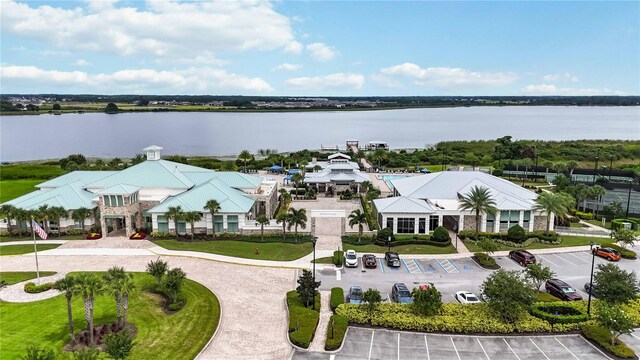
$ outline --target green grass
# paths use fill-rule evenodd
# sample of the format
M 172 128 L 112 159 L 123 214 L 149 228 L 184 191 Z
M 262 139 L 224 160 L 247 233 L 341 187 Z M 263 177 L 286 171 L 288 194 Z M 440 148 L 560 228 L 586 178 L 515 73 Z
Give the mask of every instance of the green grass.
M 15 255 L 30 253 L 34 253 L 34 248 L 33 244 L 25 245 L 16 245 L 0 246 L 0 256 Z M 38 251 L 42 251 L 56 248 L 61 245 L 55 244 L 41 244 L 37 246 Z
M 18 180 L 0 180 L 0 203 L 3 203 L 36 190 L 37 190 L 34 186 L 40 183 L 44 182 L 44 180 L 22 179 Z
M 181 242 L 174 240 L 155 240 L 156 244 L 170 250 L 191 251 L 195 251 L 229 256 L 252 259 L 280 261 L 289 261 L 297 259 L 309 254 L 312 250 L 312 244 L 308 242 L 301 244 L 277 243 L 264 243 L 226 240 L 222 240 L 195 242 Z M 259 249 L 259 254 L 256 253 L 256 249 Z
M 55 231 L 49 234 L 48 240 L 82 240 L 86 239 L 86 235 L 65 235 L 58 237 Z M 21 241 L 33 241 L 32 235 L 20 236 L 12 235 L 14 236 L 6 236 L 0 237 L 0 243 L 4 242 Z M 16 229 L 14 224 L 13 231 Z
M 581 224 L 582 223 L 577 223 L 571 222 L 570 225 L 571 228 L 584 228 L 587 227 Z
M 441 247 L 430 245 L 403 245 L 391 247 L 391 251 L 397 252 L 400 254 L 447 254 L 456 253 L 456 248 L 452 245 L 445 247 Z M 360 253 L 385 253 L 389 249 L 385 246 L 371 245 L 352 245 L 343 243 L 343 247 L 345 251 L 352 249 Z
M 34 179 L 50 179 L 67 173 L 68 172 L 56 165 L 35 164 L 31 163 L 31 164 L 9 165 L 0 167 L 0 180 Z
M 323 257 L 321 258 L 317 258 L 315 261 L 315 263 L 320 264 L 333 264 L 333 257 Z
M 128 359 L 193 359 L 211 338 L 220 320 L 220 306 L 217 298 L 205 287 L 191 280 L 186 279 L 182 291 L 187 299 L 185 307 L 175 314 L 167 315 L 162 311 L 161 296 L 149 292 L 156 280 L 145 274 L 137 273 L 133 276 L 138 290 L 130 297 L 128 321 L 137 327 L 138 331 L 131 355 Z M 12 303 L 0 302 L 0 334 L 0 347 L 3 353 L 2 358 L 16 359 L 24 355 L 27 347 L 35 345 L 61 352 L 63 347 L 68 341 L 67 314 L 65 297 L 61 295 L 50 299 L 31 303 Z M 96 297 L 94 309 L 95 324 L 105 324 L 116 320 L 115 303 L 111 294 Z M 73 300 L 73 316 L 76 333 L 86 327 L 82 298 L 75 296 Z
M 523 248 L 517 248 L 501 244 L 497 244 L 499 248 L 497 251 L 502 251 L 518 249 L 535 249 L 558 248 L 576 246 L 589 245 L 591 241 L 604 245 L 610 244 L 614 241 L 609 238 L 581 237 L 583 236 L 561 236 L 562 242 L 557 245 L 535 242 L 530 245 Z M 482 250 L 476 245 L 468 241 L 464 243 L 470 252 L 481 252 Z
M 3 280 L 9 285 L 18 283 L 27 280 L 31 279 L 35 279 L 37 276 L 36 272 L 0 272 L 0 281 Z M 56 272 L 45 271 L 41 271 L 39 276 L 43 277 L 50 276 L 56 274 Z
M 602 221 L 600 220 L 583 220 L 586 222 L 597 226 L 602 227 Z M 611 229 L 611 223 L 610 221 L 606 221 L 604 227 L 607 229 Z

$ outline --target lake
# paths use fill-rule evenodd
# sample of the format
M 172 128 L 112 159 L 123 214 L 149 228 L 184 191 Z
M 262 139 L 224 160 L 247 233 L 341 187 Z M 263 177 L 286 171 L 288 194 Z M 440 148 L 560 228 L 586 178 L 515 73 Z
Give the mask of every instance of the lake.
M 358 139 L 361 145 L 374 140 L 386 141 L 391 148 L 419 148 L 445 140 L 495 139 L 509 134 L 516 139 L 564 140 L 587 139 L 640 139 L 640 107 L 533 107 L 472 107 L 355 111 L 286 112 L 279 113 L 173 112 L 151 112 L 114 114 L 95 113 L 54 115 L 25 115 L 0 117 L 0 160 L 4 162 L 59 158 L 75 153 L 100 157 L 130 157 L 152 144 L 164 147 L 164 154 L 200 155 L 223 155 L 236 154 L 245 149 L 254 152 L 262 148 L 276 149 L 282 152 L 305 149 L 319 149 L 321 145 L 345 147 L 345 139 Z

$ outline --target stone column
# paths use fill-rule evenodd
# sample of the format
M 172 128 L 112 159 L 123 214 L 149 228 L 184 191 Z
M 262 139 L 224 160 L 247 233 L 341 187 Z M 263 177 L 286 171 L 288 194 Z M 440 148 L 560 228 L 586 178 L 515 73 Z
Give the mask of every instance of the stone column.
M 524 211 L 522 210 L 520 211 L 519 212 L 519 218 L 518 225 L 521 227 L 523 227 L 524 215 Z
M 494 231 L 495 233 L 499 233 L 500 231 L 500 227 L 501 211 L 497 209 L 494 222 Z
M 101 214 L 100 218 L 101 232 L 104 238 L 107 234 L 107 227 L 104 215 Z
M 316 219 L 315 217 L 311 217 L 311 223 L 310 228 L 312 237 L 313 236 L 315 236 L 316 231 Z
M 443 215 L 438 215 L 438 226 L 443 226 Z M 433 230 L 435 230 L 434 228 Z
M 346 219 L 345 217 L 341 217 L 341 236 L 345 236 L 346 230 Z
M 485 232 L 487 231 L 486 224 L 487 226 L 486 219 L 487 215 L 485 214 L 481 214 L 480 221 L 481 221 L 480 228 L 481 232 Z
M 414 234 L 418 234 L 419 232 L 419 218 L 414 218 Z
M 549 227 L 550 231 L 554 231 L 555 227 L 554 221 L 555 219 L 555 214 L 553 213 L 551 213 L 549 221 L 550 221 L 550 223 Z

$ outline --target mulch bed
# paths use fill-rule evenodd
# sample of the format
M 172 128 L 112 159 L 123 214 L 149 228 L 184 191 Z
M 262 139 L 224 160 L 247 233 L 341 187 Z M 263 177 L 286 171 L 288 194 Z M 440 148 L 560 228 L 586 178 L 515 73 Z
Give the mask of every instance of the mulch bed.
M 94 340 L 96 344 L 95 348 L 99 350 L 104 350 L 104 337 L 113 332 L 117 332 L 125 330 L 129 330 L 130 336 L 134 339 L 138 332 L 138 331 L 136 326 L 130 323 L 125 324 L 123 327 L 115 323 L 108 324 L 98 325 L 94 326 Z M 88 347 L 90 339 L 88 330 L 85 329 L 76 334 L 76 343 L 70 342 L 62 348 L 66 351 L 76 351 Z

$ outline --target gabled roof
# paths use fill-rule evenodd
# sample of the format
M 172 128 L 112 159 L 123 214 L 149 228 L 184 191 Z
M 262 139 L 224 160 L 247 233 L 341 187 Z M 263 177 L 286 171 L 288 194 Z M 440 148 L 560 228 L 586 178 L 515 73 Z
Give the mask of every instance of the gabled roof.
M 163 147 L 158 146 L 154 145 L 150 145 L 152 146 L 149 146 L 143 149 L 143 151 L 148 151 L 163 150 Z
M 145 161 L 101 179 L 87 184 L 87 188 L 93 189 L 98 188 L 107 188 L 117 184 L 128 184 L 145 188 L 161 188 L 188 189 L 196 185 L 182 173 L 187 171 L 198 172 L 213 172 L 210 170 L 160 159 L 155 161 Z
M 327 183 L 333 181 L 354 181 L 357 183 L 361 183 L 365 181 L 370 181 L 369 177 L 365 175 L 358 171 L 348 172 L 350 173 L 338 172 L 332 172 L 328 169 L 321 172 L 307 173 L 305 174 L 304 183 Z
M 168 198 L 160 204 L 147 211 L 150 213 L 166 213 L 170 207 L 180 206 L 185 211 L 209 212 L 204 207 L 207 201 L 212 199 L 217 200 L 220 205 L 220 213 L 246 213 L 250 211 L 255 201 L 247 196 L 239 190 L 232 189 L 217 179 L 212 179 L 210 181 L 197 186 L 186 192 Z
M 124 184 L 117 184 L 106 189 L 99 191 L 98 194 L 107 195 L 128 195 L 136 192 L 140 190 L 141 189 L 140 187 Z
M 88 184 L 99 180 L 114 174 L 118 172 L 114 171 L 74 171 L 69 173 L 65 174 L 36 185 L 37 188 L 53 188 L 78 181 L 80 181 L 84 184 Z
M 72 183 L 61 186 L 48 190 L 39 190 L 22 196 L 5 203 L 26 210 L 36 209 L 43 205 L 56 206 L 60 206 L 68 210 L 74 210 L 83 207 L 90 209 L 96 207 L 96 204 L 92 203 L 92 199 L 95 198 L 94 194 L 83 189 L 83 184 L 80 180 Z
M 426 201 L 419 199 L 404 197 L 396 197 L 377 199 L 373 200 L 373 201 L 378 212 L 385 213 L 418 213 L 422 214 L 429 213 L 434 213 L 435 211 Z
M 339 152 L 333 154 L 328 156 L 329 161 L 330 160 L 341 157 L 342 158 L 344 158 L 350 160 L 351 158 L 350 156 Z

